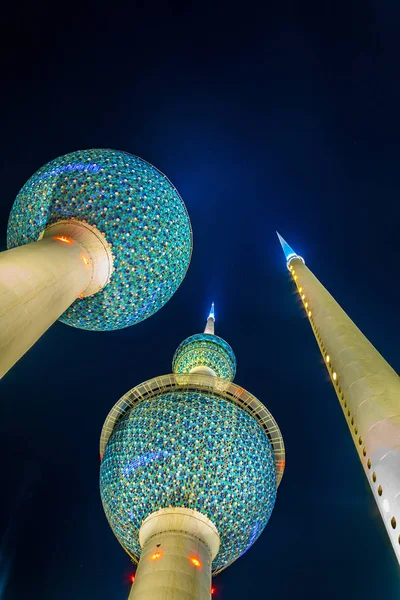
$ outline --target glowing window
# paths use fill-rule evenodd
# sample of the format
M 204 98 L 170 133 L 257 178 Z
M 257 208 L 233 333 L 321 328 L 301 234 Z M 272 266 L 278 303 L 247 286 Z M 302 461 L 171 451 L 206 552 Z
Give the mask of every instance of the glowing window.
M 301 286 L 299 289 L 299 293 L 301 293 L 303 289 Z
M 199 558 L 195 556 L 193 556 L 189 557 L 189 559 L 194 566 L 198 568 L 202 567 L 201 566 L 201 562 Z
M 326 362 L 329 363 L 330 361 L 330 356 L 328 355 L 326 355 Z
M 295 282 L 296 281 L 298 277 L 297 276 L 296 274 L 294 277 Z
M 303 295 L 301 297 L 303 301 L 305 298 L 305 294 L 301 294 Z
M 384 508 L 385 512 L 389 512 L 390 508 L 389 501 L 386 499 L 384 499 L 382 504 L 383 506 L 383 510 Z
M 310 316 L 311 318 L 312 313 L 310 310 L 308 313 L 309 318 Z
M 334 371 L 332 376 L 334 381 L 338 380 L 337 379 L 337 376 L 336 371 L 335 373 Z

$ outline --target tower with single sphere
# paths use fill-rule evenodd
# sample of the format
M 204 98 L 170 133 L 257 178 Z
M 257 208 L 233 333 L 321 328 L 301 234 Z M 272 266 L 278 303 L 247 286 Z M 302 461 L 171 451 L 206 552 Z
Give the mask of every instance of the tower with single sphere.
M 192 248 L 192 231 L 186 208 L 178 192 L 164 174 L 142 159 L 124 152 L 107 149 L 94 149 L 70 153 L 53 160 L 37 171 L 21 189 L 12 208 L 8 225 L 8 250 L 0 254 L 0 378 L 24 354 L 55 320 L 59 319 L 68 325 L 89 330 L 114 330 L 134 325 L 155 313 L 170 299 L 184 278 L 190 261 Z
M 107 417 L 101 435 L 100 491 L 104 509 L 112 530 L 123 547 L 139 566 L 128 600 L 160 600 L 167 598 L 186 600 L 209 600 L 211 595 L 211 574 L 223 570 L 248 550 L 261 534 L 269 519 L 275 503 L 277 488 L 283 475 L 285 455 L 282 437 L 274 418 L 257 398 L 232 382 L 236 369 L 235 356 L 229 344 L 214 334 L 215 315 L 213 306 L 204 333 L 189 337 L 178 347 L 173 359 L 173 373 L 152 379 L 134 388 L 119 400 Z
M 296 253 L 278 233 L 279 239 L 286 258 L 287 266 L 295 284 L 317 342 L 350 431 L 355 446 L 388 534 L 397 559 L 400 563 L 400 380 L 396 373 L 351 320 L 330 294 L 307 267 L 303 258 Z

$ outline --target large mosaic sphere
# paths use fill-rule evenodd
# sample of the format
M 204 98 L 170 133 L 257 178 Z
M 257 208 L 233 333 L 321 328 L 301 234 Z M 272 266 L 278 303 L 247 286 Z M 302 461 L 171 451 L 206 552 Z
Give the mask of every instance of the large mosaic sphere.
M 217 571 L 227 566 L 246 551 L 260 535 L 269 520 L 276 498 L 276 467 L 273 451 L 267 435 L 252 416 L 233 403 L 212 392 L 177 389 L 145 400 L 125 413 L 117 423 L 108 441 L 101 464 L 100 479 L 101 496 L 106 515 L 116 536 L 124 548 L 137 560 L 140 555 L 138 533 L 143 520 L 156 510 L 169 507 L 184 507 L 197 510 L 209 518 L 217 527 L 221 542 L 220 550 L 213 563 L 213 570 Z
M 192 247 L 192 234 L 190 222 L 185 206 L 178 192 L 165 175 L 144 160 L 124 152 L 107 149 L 93 149 L 71 153 L 53 160 L 37 171 L 21 189 L 12 208 L 8 226 L 8 247 L 12 248 L 37 240 L 48 226 L 62 220 L 75 219 L 96 227 L 104 236 L 112 250 L 114 271 L 107 286 L 93 296 L 76 300 L 60 319 L 64 323 L 80 328 L 94 330 L 113 330 L 136 324 L 155 313 L 170 299 L 184 278 L 190 262 Z
M 182 342 L 178 347 L 174 355 L 172 366 L 174 373 L 189 373 L 194 367 L 205 366 L 210 368 L 215 372 L 216 376 L 231 381 L 234 379 L 236 371 L 236 359 L 233 351 L 230 345 L 224 339 L 212 334 L 201 333 L 189 337 Z

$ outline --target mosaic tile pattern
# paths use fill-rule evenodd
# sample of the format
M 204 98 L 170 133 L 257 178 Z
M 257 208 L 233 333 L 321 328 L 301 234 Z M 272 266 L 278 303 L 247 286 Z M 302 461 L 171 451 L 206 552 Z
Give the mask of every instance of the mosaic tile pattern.
M 140 554 L 138 532 L 141 524 L 148 515 L 161 508 L 180 506 L 197 510 L 212 520 L 217 527 L 221 538 L 220 550 L 213 563 L 213 570 L 219 570 L 243 554 L 258 538 L 268 521 L 276 499 L 276 475 L 274 455 L 267 435 L 249 414 L 227 400 L 214 394 L 201 391 L 182 391 L 178 389 L 144 401 L 126 413 L 116 426 L 108 442 L 101 465 L 100 486 L 103 505 L 112 529 L 123 546 L 138 559 Z
M 112 250 L 115 269 L 108 284 L 94 296 L 76 300 L 59 320 L 76 327 L 93 330 L 113 330 L 133 325 L 151 316 L 170 299 L 184 278 L 191 258 L 192 236 L 190 221 L 183 201 L 167 177 L 147 162 L 128 153 L 106 149 L 94 149 L 75 152 L 55 159 L 37 171 L 22 188 L 16 199 L 10 215 L 7 240 L 9 248 L 35 241 L 46 227 L 62 219 L 76 219 L 88 222 L 103 233 Z
M 233 380 L 236 372 L 236 359 L 232 349 L 226 341 L 216 335 L 202 333 L 194 335 L 184 340 L 179 346 L 174 354 L 172 366 L 174 373 L 189 373 L 194 367 L 201 366 L 206 366 L 214 370 L 218 377 L 231 381 Z

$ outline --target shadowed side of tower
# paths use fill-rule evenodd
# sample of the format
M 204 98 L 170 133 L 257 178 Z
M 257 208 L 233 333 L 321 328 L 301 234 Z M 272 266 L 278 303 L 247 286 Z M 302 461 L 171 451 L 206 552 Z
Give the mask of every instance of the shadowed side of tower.
M 351 320 L 330 294 L 307 267 L 303 261 L 278 234 L 287 261 L 287 265 L 297 289 L 318 344 L 333 385 L 346 419 L 356 448 L 397 558 L 400 563 L 400 380 L 396 373 Z
M 158 377 L 133 388 L 114 407 L 106 419 L 101 436 L 100 453 L 102 460 L 100 472 L 100 488 L 104 510 L 116 537 L 138 566 L 129 600 L 209 600 L 211 596 L 211 572 L 217 573 L 239 558 L 257 539 L 268 522 L 275 503 L 277 488 L 282 478 L 285 462 L 283 440 L 275 420 L 257 398 L 232 382 L 236 369 L 235 355 L 227 342 L 214 334 L 215 314 L 212 306 L 204 333 L 191 336 L 180 344 L 173 358 L 173 374 Z

